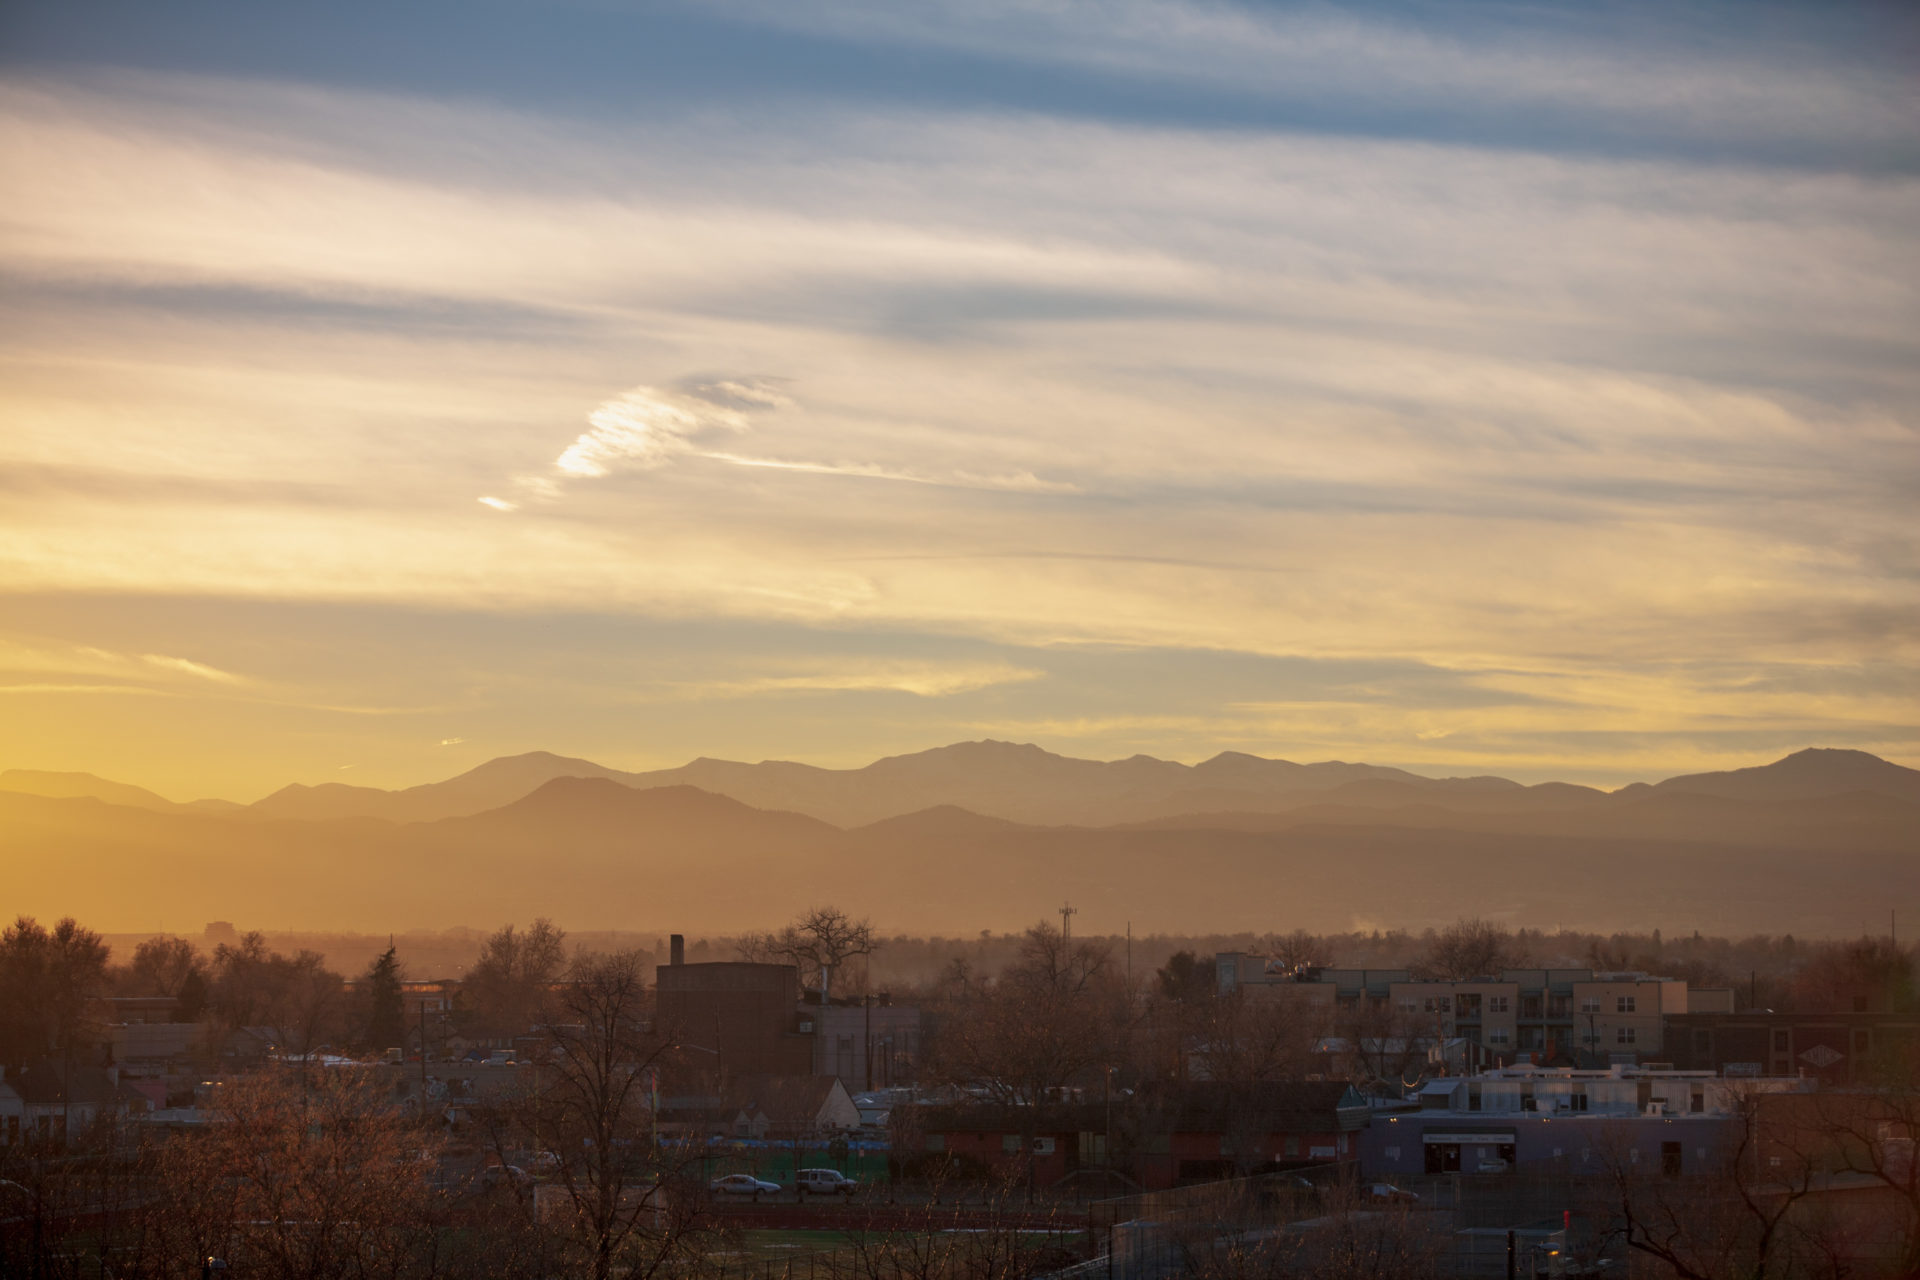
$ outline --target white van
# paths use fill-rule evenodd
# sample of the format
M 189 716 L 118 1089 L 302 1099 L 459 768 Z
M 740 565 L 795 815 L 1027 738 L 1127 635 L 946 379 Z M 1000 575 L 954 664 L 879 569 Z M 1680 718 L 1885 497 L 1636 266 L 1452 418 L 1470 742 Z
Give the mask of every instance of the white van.
M 827 1168 L 801 1169 L 796 1176 L 796 1190 L 804 1195 L 809 1193 L 829 1195 L 836 1194 L 851 1196 L 857 1189 L 859 1184 L 835 1170 Z

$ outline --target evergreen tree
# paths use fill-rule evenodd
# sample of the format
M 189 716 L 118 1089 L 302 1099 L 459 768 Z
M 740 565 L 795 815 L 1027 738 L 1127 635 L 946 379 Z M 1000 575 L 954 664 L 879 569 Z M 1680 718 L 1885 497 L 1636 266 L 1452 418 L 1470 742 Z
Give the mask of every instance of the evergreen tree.
M 389 948 L 370 965 L 365 978 L 369 999 L 365 1037 L 368 1047 L 378 1050 L 403 1044 L 404 1018 L 400 971 L 395 948 L 390 944 Z

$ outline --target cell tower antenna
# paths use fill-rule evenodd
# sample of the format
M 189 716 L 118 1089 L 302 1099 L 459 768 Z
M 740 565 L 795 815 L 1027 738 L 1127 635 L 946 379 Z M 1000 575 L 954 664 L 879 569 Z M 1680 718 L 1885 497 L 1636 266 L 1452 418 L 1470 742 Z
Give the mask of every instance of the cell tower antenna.
M 1062 922 L 1062 936 L 1063 940 L 1069 939 L 1071 935 L 1070 924 L 1070 917 L 1078 912 L 1070 903 L 1064 903 L 1059 910 Z

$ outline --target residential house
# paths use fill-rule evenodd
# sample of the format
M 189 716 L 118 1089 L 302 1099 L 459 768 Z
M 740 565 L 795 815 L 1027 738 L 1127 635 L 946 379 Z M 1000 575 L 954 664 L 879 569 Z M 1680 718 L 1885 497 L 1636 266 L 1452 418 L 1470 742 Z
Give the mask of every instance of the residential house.
M 102 1121 L 123 1118 L 134 1110 L 145 1110 L 149 1100 L 139 1092 L 122 1086 L 117 1067 L 71 1064 L 49 1060 L 32 1064 L 18 1071 L 0 1071 L 0 1145 L 12 1145 L 36 1139 L 62 1144 L 69 1133 L 78 1133 Z

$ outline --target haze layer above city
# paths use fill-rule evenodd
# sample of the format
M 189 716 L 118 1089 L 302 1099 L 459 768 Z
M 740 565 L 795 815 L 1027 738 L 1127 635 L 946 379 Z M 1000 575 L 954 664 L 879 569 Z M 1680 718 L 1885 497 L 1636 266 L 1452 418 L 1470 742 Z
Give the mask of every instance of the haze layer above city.
M 984 2 L 406 5 L 21 1 L 0 6 L 0 280 L 0 772 L 0 906 L 114 928 L 491 926 L 540 911 L 582 928 L 761 928 L 819 895 L 903 929 L 1023 928 L 1071 896 L 1103 929 L 1431 925 L 1472 914 L 1518 924 L 1851 933 L 1916 896 L 1913 766 L 1920 766 L 1920 133 L 1913 116 L 1915 13 L 1892 6 Z

